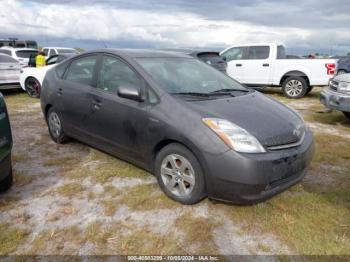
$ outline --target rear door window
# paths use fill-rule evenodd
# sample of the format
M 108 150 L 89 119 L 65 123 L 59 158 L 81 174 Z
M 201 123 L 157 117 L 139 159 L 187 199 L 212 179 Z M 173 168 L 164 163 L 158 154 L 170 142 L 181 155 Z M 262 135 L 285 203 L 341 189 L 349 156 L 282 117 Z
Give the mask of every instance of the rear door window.
M 266 59 L 269 57 L 270 51 L 270 47 L 268 46 L 251 46 L 253 47 L 249 47 L 247 57 L 247 59 L 259 60 Z
M 97 57 L 96 55 L 92 55 L 73 60 L 68 69 L 65 75 L 65 79 L 68 81 L 74 82 L 86 85 L 92 85 L 92 79 L 93 81 L 95 66 L 97 61 Z

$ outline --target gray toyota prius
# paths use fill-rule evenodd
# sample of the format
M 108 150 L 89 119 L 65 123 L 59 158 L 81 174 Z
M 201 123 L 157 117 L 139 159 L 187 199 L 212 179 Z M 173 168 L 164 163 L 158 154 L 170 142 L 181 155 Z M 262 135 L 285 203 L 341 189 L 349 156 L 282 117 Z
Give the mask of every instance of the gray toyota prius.
M 67 60 L 48 71 L 42 86 L 41 105 L 48 127 L 50 135 L 55 142 L 62 143 L 69 138 L 73 138 L 132 163 L 154 174 L 161 188 L 167 196 L 183 204 L 194 204 L 207 196 L 212 199 L 224 200 L 240 204 L 252 204 L 266 199 L 286 189 L 300 181 L 305 175 L 314 152 L 313 136 L 310 130 L 296 112 L 284 105 L 258 92 L 244 87 L 234 80 L 203 62 L 181 53 L 149 50 L 130 50 L 104 49 L 85 53 Z

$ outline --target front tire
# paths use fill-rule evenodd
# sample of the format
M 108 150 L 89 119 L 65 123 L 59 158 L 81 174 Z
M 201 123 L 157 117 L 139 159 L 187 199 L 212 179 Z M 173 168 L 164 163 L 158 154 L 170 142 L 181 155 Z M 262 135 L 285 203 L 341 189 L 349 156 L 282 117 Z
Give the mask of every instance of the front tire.
M 350 118 L 350 112 L 347 112 L 343 111 L 343 113 L 346 117 Z
M 174 143 L 163 148 L 158 154 L 155 161 L 155 174 L 162 190 L 167 196 L 176 201 L 186 205 L 191 205 L 199 202 L 206 196 L 205 191 L 205 182 L 203 173 L 200 165 L 196 157 L 185 147 L 179 144 Z
M 12 166 L 9 174 L 6 178 L 1 181 L 0 182 L 0 193 L 2 193 L 10 189 L 13 183 L 13 181 Z
M 61 115 L 58 111 L 56 111 L 54 107 L 51 107 L 48 112 L 46 117 L 49 133 L 53 141 L 59 144 L 66 142 L 68 138 L 65 134 L 63 128 L 63 123 Z
M 282 84 L 282 90 L 284 95 L 289 98 L 296 99 L 301 98 L 305 96 L 307 92 L 309 87 L 306 80 L 304 78 L 297 76 L 291 76 L 284 80 Z
M 25 81 L 25 89 L 28 95 L 33 98 L 40 98 L 41 89 L 41 85 L 39 81 L 36 78 L 32 77 L 28 77 Z

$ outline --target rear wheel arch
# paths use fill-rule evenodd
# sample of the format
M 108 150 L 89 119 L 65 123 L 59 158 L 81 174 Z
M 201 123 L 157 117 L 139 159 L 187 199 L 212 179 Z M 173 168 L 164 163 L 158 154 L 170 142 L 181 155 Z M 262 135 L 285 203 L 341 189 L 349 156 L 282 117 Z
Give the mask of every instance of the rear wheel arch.
M 45 118 L 46 120 L 47 116 L 49 109 L 53 106 L 51 104 L 47 104 L 45 108 Z
M 285 80 L 289 77 L 294 76 L 296 76 L 304 78 L 308 85 L 310 86 L 310 82 L 309 78 L 306 74 L 301 71 L 294 70 L 296 71 L 290 71 L 286 73 L 281 77 L 280 81 L 280 85 L 282 85 Z

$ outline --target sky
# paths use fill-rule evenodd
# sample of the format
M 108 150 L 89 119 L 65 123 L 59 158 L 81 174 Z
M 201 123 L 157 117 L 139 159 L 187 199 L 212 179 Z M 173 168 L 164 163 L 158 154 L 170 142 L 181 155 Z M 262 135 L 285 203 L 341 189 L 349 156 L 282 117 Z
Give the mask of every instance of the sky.
M 34 0 L 30 1 L 8 0 L 0 0 L 0 38 L 14 37 L 37 40 L 40 46 L 56 46 L 77 47 L 88 49 L 107 47 L 132 48 L 190 48 L 213 49 L 219 50 L 232 45 L 251 43 L 261 43 L 272 42 L 285 43 L 289 54 L 305 54 L 313 52 L 319 52 L 331 54 L 339 54 L 350 53 L 350 0 L 283 0 L 129 0 L 94 0 L 90 1 L 76 0 Z

